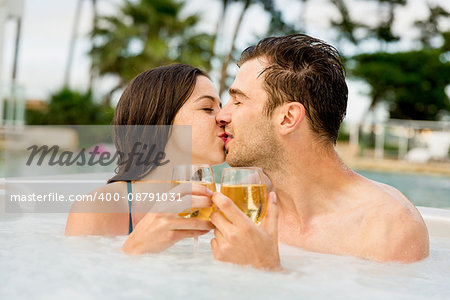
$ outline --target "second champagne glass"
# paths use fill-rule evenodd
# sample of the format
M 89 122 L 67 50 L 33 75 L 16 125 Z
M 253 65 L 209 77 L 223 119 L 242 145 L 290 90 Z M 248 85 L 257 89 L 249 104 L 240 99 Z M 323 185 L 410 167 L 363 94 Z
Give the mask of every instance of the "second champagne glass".
M 210 190 L 214 192 L 216 191 L 216 187 L 214 179 L 214 175 L 212 170 L 210 166 L 206 164 L 195 164 L 193 165 L 180 165 L 174 166 L 172 176 L 172 180 L 173 186 L 183 183 L 189 182 L 196 183 L 206 186 Z M 195 208 L 189 209 L 180 213 L 178 215 L 187 218 L 198 218 L 206 220 L 209 220 L 210 216 L 215 209 L 213 205 L 212 207 L 200 208 Z M 198 252 L 198 237 L 194 237 L 194 252 Z
M 263 219 L 266 214 L 267 208 L 267 195 L 266 186 L 264 183 L 262 169 L 254 167 L 241 167 L 237 168 L 226 168 L 222 170 L 221 189 L 221 193 L 230 198 L 255 224 L 259 224 Z
M 213 172 L 210 166 L 206 164 L 196 164 L 194 165 L 178 165 L 173 168 L 172 179 L 173 186 L 183 183 L 189 182 L 196 183 L 206 186 L 210 190 L 214 192 L 216 191 L 216 186 L 215 184 Z M 192 208 L 192 210 L 184 211 L 178 215 L 189 218 L 194 217 L 206 220 L 209 220 L 210 215 L 213 211 L 213 207 L 209 207 L 207 208 L 199 208 L 201 209 Z

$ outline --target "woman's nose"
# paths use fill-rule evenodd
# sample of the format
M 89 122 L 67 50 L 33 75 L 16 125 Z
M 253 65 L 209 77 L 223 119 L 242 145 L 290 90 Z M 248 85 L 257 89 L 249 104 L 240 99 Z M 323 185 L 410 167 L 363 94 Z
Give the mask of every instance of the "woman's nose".
M 216 116 L 216 122 L 218 125 L 225 126 L 230 123 L 231 123 L 231 112 L 229 112 L 224 106 L 224 108 L 219 111 L 219 112 Z

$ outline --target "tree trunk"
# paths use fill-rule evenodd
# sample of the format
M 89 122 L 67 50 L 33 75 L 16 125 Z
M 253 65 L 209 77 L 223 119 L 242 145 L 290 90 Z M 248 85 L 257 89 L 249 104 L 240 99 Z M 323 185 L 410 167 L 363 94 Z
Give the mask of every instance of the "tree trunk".
M 224 19 L 225 19 L 225 15 L 228 5 L 228 0 L 222 0 L 222 9 L 221 14 L 218 20 L 217 21 L 214 36 L 213 34 L 213 39 L 211 53 L 214 54 L 217 47 L 216 46 L 217 37 L 218 37 L 220 29 L 221 28 L 223 27 Z
M 91 91 L 92 91 L 94 83 L 95 71 L 94 64 L 92 56 L 91 57 L 91 64 L 89 74 L 88 90 Z M 91 0 L 92 5 L 93 21 L 93 28 L 95 29 L 97 26 L 97 0 Z
M 76 8 L 74 23 L 70 42 L 68 58 L 65 73 L 64 82 L 64 86 L 68 87 L 70 83 L 70 76 L 72 65 L 74 53 L 75 45 L 79 23 L 81 13 L 82 3 L 83 0 L 78 0 Z
M 360 118 L 360 123 L 364 123 L 365 120 L 370 120 L 370 122 L 371 124 L 373 120 L 371 120 L 369 119 L 370 115 L 374 116 L 375 110 L 376 105 L 379 103 L 379 96 L 377 95 L 372 95 L 371 100 L 369 107 L 363 114 L 361 120 Z
M 250 4 L 250 0 L 246 0 L 244 7 L 241 13 L 235 28 L 233 36 L 231 43 L 231 48 L 227 56 L 222 65 L 220 82 L 219 85 L 219 95 L 221 96 L 225 90 L 226 88 L 227 71 L 229 64 L 231 61 L 233 53 L 236 47 L 235 42 L 240 29 L 243 18 Z
M 17 27 L 14 52 L 13 64 L 12 79 L 12 86 L 14 86 L 16 82 L 17 76 L 18 56 L 19 52 L 19 48 L 21 36 L 21 31 L 22 17 L 19 17 L 17 20 Z
M 106 107 L 111 107 L 111 98 L 114 92 L 115 92 L 121 88 L 125 86 L 125 82 L 124 82 L 121 80 L 117 85 L 106 94 L 103 100 L 103 105 Z

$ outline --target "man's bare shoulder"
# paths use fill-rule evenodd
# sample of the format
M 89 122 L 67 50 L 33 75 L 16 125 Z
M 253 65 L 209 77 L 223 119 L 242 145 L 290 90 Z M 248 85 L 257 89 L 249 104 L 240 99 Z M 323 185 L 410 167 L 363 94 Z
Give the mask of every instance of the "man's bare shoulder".
M 389 261 L 410 262 L 419 260 L 428 256 L 429 248 L 429 239 L 427 229 L 423 220 L 420 214 L 413 204 L 399 191 L 393 187 L 382 183 L 366 179 L 367 190 L 366 199 L 369 203 L 361 225 L 361 234 L 362 234 L 364 257 L 380 261 Z
M 125 184 L 121 182 L 117 182 L 99 187 L 86 195 L 86 201 L 75 202 L 68 216 L 65 233 L 67 235 L 108 235 L 123 234 L 128 221 L 128 211 L 127 202 L 122 200 Z M 114 201 L 114 195 L 119 195 L 118 201 Z

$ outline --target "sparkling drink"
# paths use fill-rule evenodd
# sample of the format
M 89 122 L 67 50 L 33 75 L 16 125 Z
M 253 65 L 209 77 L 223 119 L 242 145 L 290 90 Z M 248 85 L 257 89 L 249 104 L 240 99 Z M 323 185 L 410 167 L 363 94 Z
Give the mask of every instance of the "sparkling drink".
M 213 171 L 209 165 L 205 164 L 196 164 L 192 165 L 178 165 L 173 167 L 172 176 L 172 182 L 176 185 L 186 182 L 197 183 L 201 184 L 207 187 L 211 190 L 215 192 L 216 190 Z M 200 218 L 205 220 L 209 220 L 210 216 L 215 209 L 213 206 L 205 208 L 191 208 L 178 215 L 186 218 Z M 194 236 L 193 252 L 198 254 L 198 236 Z
M 178 213 L 178 215 L 186 218 L 197 218 L 205 220 L 209 220 L 209 219 L 211 215 L 216 209 L 214 205 L 210 206 L 212 207 L 200 208 L 201 209 L 195 208 L 191 208 L 184 211 L 180 213 Z M 215 183 L 204 182 L 182 181 L 173 181 L 172 187 L 174 187 L 182 183 L 186 183 L 187 182 L 199 184 L 205 186 L 210 190 L 213 192 L 216 192 L 216 187 Z
M 233 201 L 245 214 L 251 218 L 253 222 L 257 224 L 260 223 L 266 214 L 267 208 L 267 197 L 266 186 L 263 184 L 235 184 L 231 185 L 221 185 L 221 193 L 233 200 Z

